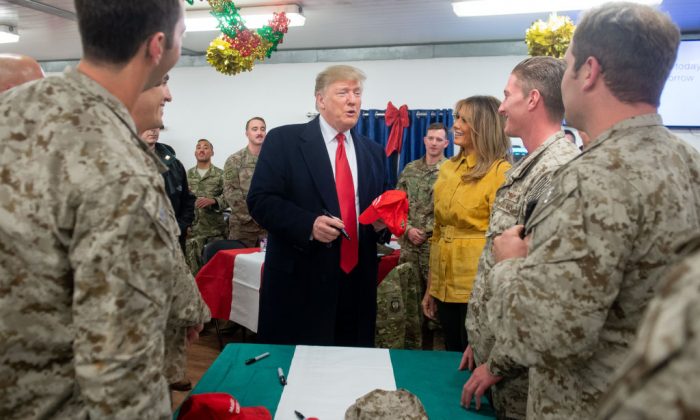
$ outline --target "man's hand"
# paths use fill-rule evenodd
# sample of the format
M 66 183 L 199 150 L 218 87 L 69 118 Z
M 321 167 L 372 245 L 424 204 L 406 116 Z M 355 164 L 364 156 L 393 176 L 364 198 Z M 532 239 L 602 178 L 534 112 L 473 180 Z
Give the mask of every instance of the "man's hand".
M 203 329 L 203 324 L 198 324 L 187 328 L 187 344 L 190 345 L 195 342 L 199 339 L 199 334 Z
M 211 198 L 203 197 L 199 197 L 195 202 L 195 207 L 198 208 L 203 208 L 216 204 L 216 200 L 215 200 Z
M 493 252 L 495 260 L 497 263 L 507 259 L 527 257 L 528 252 L 528 245 L 527 241 L 520 238 L 520 234 L 524 227 L 523 225 L 517 225 L 506 230 L 494 239 L 493 248 Z
M 378 219 L 372 223 L 372 225 L 375 231 L 376 232 L 380 231 L 386 228 L 387 227 L 385 223 L 384 223 L 382 219 Z
M 407 236 L 410 242 L 417 246 L 421 245 L 427 239 L 427 235 L 421 230 L 417 228 L 410 228 L 406 233 Z
M 469 344 L 464 352 L 458 369 L 463 370 L 467 367 L 471 372 L 474 368 L 474 361 L 473 350 L 471 346 Z
M 434 297 L 430 296 L 427 290 L 422 301 L 422 307 L 424 315 L 432 320 L 436 320 L 436 303 Z
M 329 243 L 337 239 L 340 234 L 339 228 L 340 229 L 345 227 L 341 219 L 321 215 L 316 218 L 313 225 L 312 234 L 313 239 L 323 243 Z
M 471 376 L 464 386 L 461 398 L 461 405 L 466 408 L 468 408 L 473 397 L 475 400 L 476 409 L 479 410 L 481 406 L 481 398 L 484 394 L 491 386 L 500 381 L 502 377 L 491 375 L 486 364 L 482 364 L 473 371 Z

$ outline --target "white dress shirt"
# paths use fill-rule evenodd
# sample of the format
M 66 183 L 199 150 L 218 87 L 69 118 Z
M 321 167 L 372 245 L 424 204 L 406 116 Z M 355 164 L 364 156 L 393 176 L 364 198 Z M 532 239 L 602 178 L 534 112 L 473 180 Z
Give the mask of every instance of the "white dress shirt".
M 343 132 L 345 136 L 345 149 L 352 176 L 355 195 L 356 216 L 359 217 L 360 213 L 359 209 L 358 178 L 357 159 L 353 139 L 350 130 Z M 321 131 L 333 171 L 334 179 L 336 170 L 335 166 L 336 154 L 338 143 L 336 138 L 338 131 L 331 127 L 321 115 L 319 117 Z M 339 214 L 334 216 L 341 218 Z

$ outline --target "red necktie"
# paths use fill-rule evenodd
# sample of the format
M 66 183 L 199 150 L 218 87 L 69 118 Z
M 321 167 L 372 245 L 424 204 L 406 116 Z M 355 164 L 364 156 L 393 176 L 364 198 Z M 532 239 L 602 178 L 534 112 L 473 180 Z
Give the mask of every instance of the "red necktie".
M 357 221 L 355 202 L 355 192 L 352 175 L 345 150 L 345 135 L 339 132 L 336 137 L 338 144 L 336 152 L 335 165 L 335 169 L 336 187 L 340 209 L 341 218 L 350 237 L 350 240 L 345 239 L 341 239 L 341 252 L 340 267 L 346 273 L 350 273 L 357 264 L 358 258 Z

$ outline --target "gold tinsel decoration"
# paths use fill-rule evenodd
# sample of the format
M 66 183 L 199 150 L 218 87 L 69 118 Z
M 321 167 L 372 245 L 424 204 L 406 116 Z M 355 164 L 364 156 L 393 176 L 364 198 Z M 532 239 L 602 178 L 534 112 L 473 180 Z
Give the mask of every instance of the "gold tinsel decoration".
M 536 21 L 526 30 L 525 39 L 530 56 L 549 56 L 559 58 L 563 57 L 572 39 L 575 28 L 573 21 L 567 16 L 559 16 L 552 14 L 546 23 L 541 20 Z
M 239 51 L 233 48 L 230 43 L 225 40 L 222 35 L 212 41 L 206 52 L 206 58 L 208 63 L 218 71 L 227 75 L 234 75 L 244 71 L 251 71 L 254 64 L 255 55 L 250 55 L 246 57 L 242 56 Z

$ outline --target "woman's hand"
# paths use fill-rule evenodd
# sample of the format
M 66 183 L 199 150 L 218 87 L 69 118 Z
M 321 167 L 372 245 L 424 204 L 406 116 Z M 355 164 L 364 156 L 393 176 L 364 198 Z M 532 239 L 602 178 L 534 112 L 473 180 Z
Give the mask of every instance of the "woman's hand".
M 424 315 L 432 320 L 436 320 L 436 306 L 435 299 L 429 294 L 427 290 L 422 301 L 422 307 Z

